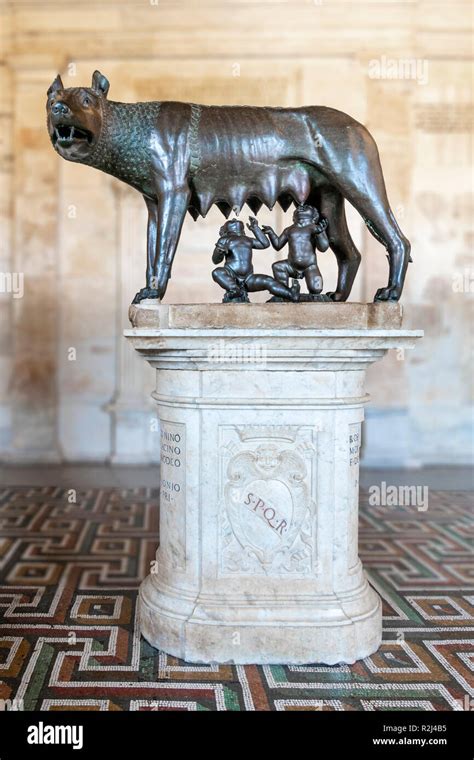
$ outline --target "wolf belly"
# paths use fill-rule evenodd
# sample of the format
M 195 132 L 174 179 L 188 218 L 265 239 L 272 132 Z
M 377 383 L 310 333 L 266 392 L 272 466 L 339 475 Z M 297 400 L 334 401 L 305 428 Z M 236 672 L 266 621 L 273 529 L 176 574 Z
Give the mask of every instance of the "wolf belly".
M 205 216 L 212 205 L 216 203 L 227 217 L 231 211 L 238 212 L 246 202 L 256 214 L 262 203 L 271 209 L 277 201 L 286 209 L 292 202 L 304 203 L 313 191 L 324 179 L 317 166 L 319 160 L 313 132 L 302 114 L 303 109 L 288 109 L 240 107 L 195 107 L 192 118 L 189 143 L 191 152 L 191 180 L 192 196 L 189 209 L 193 216 Z

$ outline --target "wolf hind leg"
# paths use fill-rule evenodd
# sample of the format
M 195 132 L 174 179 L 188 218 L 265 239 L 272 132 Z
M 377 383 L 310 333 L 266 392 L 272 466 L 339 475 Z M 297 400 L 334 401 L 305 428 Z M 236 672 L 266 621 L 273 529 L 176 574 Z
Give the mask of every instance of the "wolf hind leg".
M 326 187 L 321 193 L 320 207 L 322 215 L 326 217 L 328 221 L 327 233 L 330 246 L 336 256 L 338 267 L 338 279 L 335 291 L 326 293 L 333 301 L 345 301 L 350 294 L 361 260 L 361 256 L 353 241 L 348 228 L 345 212 L 343 194 L 333 187 Z

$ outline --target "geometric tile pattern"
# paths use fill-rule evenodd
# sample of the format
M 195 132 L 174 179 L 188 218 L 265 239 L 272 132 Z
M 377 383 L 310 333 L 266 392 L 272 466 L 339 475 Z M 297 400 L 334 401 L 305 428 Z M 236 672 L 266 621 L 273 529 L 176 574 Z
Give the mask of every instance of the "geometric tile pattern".
M 138 634 L 136 623 L 137 587 L 148 573 L 157 543 L 158 519 L 157 508 L 158 492 L 154 489 L 94 489 L 77 492 L 75 503 L 70 503 L 71 493 L 58 487 L 0 489 L 0 705 L 33 710 L 156 711 L 323 710 L 327 711 L 424 710 L 450 711 L 474 708 L 474 651 L 473 628 L 472 495 L 467 492 L 431 492 L 429 509 L 424 512 L 408 507 L 369 507 L 366 493 L 361 494 L 359 553 L 372 583 L 382 597 L 384 608 L 384 642 L 379 652 L 351 666 L 249 666 L 188 664 L 151 648 Z

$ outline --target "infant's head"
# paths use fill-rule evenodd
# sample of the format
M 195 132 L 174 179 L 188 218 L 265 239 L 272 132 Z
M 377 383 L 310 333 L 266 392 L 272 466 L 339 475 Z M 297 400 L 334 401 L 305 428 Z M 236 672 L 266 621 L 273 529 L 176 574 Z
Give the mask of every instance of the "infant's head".
M 237 219 L 233 219 L 226 222 L 220 229 L 220 235 L 232 234 L 243 235 L 244 233 L 244 226 L 243 222 Z
M 307 205 L 299 205 L 295 210 L 293 216 L 293 221 L 298 224 L 306 224 L 317 223 L 319 219 L 319 212 L 314 207 Z

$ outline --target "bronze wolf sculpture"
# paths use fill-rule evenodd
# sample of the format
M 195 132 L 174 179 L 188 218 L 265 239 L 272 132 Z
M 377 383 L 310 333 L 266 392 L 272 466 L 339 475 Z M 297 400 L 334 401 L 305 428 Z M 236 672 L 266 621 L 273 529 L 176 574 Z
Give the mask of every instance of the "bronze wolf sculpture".
M 215 203 L 227 217 L 231 211 L 238 212 L 246 202 L 255 214 L 263 204 L 271 209 L 277 201 L 285 211 L 291 204 L 309 204 L 318 208 L 328 221 L 328 239 L 338 261 L 337 290 L 329 295 L 336 301 L 344 301 L 349 296 L 361 257 L 350 236 L 344 210 L 344 200 L 349 201 L 362 216 L 369 230 L 387 250 L 389 263 L 389 284 L 376 292 L 375 300 L 399 300 L 410 256 L 410 244 L 400 230 L 388 201 L 377 146 L 365 127 L 343 112 L 323 106 L 291 108 L 236 106 L 205 106 L 176 102 L 121 103 L 108 100 L 109 81 L 97 70 L 93 75 L 91 87 L 64 87 L 59 74 L 48 90 L 47 113 L 48 131 L 55 150 L 65 159 L 86 164 L 108 173 L 129 184 L 142 194 L 148 209 L 147 270 L 146 286 L 135 296 L 135 300 L 164 297 L 186 211 L 194 218 L 205 215 Z

